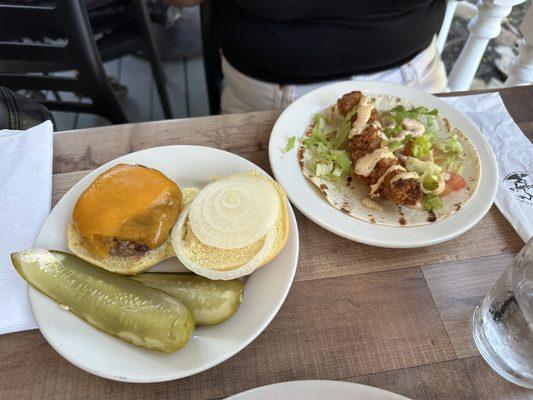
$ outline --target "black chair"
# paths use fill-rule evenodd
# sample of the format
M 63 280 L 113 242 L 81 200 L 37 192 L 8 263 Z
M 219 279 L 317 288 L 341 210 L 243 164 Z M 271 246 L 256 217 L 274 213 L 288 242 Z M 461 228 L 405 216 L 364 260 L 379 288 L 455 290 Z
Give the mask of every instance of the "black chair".
M 223 77 L 221 65 L 220 43 L 218 39 L 218 35 L 216 31 L 216 26 L 214 23 L 216 8 L 211 0 L 207 0 L 201 3 L 200 10 L 201 26 L 203 50 L 203 55 L 204 65 L 209 101 L 210 115 L 220 114 L 220 100 Z
M 90 98 L 92 103 L 55 100 L 45 100 L 39 101 L 51 110 L 94 113 L 103 116 L 113 123 L 125 123 L 127 119 L 117 99 L 104 70 L 102 62 L 136 51 L 142 42 L 145 52 L 149 57 L 166 119 L 172 117 L 165 82 L 164 74 L 149 26 L 149 19 L 144 0 L 132 0 L 138 16 L 137 34 L 132 34 L 131 24 L 126 23 L 118 29 L 110 29 L 103 32 L 99 41 L 95 41 L 85 6 L 82 0 L 60 0 L 39 5 L 23 4 L 0 4 L 0 34 L 9 37 L 42 36 L 60 39 L 44 42 L 25 42 L 0 40 L 0 84 L 12 89 L 47 90 L 79 93 Z M 74 78 L 53 76 L 48 72 L 76 70 L 78 75 Z M 38 75 L 34 72 L 45 74 Z

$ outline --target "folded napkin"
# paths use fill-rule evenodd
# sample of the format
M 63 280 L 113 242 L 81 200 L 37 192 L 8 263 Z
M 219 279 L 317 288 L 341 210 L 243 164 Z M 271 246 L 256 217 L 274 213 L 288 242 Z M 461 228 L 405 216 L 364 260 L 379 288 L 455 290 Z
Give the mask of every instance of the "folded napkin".
M 533 235 L 533 144 L 527 139 L 511 117 L 498 93 L 441 98 L 445 101 L 467 115 L 482 132 L 490 144 L 497 160 L 499 171 L 498 189 L 495 200 L 495 204 L 524 241 L 527 242 Z
M 53 128 L 50 120 L 25 131 L 0 130 L 0 334 L 29 329 L 36 328 L 28 302 L 26 284 L 14 270 L 9 256 L 12 252 L 32 247 L 40 229 L 50 211 L 52 180 L 52 161 L 53 145 L 52 134 Z

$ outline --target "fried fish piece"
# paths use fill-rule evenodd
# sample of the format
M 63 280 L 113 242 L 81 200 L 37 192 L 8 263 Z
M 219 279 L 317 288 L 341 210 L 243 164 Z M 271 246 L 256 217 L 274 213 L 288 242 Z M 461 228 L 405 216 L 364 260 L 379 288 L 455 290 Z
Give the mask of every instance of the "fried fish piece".
M 381 147 L 382 139 L 379 135 L 379 127 L 373 124 L 369 124 L 366 128 L 361 135 L 357 135 L 352 137 L 348 142 L 348 148 L 351 155 L 354 163 L 360 158 L 365 155 L 372 152 L 380 147 Z
M 344 117 L 356 106 L 358 105 L 363 95 L 361 91 L 353 91 L 343 95 L 342 97 L 337 100 L 337 107 L 340 114 Z
M 384 176 L 379 187 L 372 195 L 372 197 L 388 198 L 396 204 L 407 205 L 415 205 L 420 201 L 422 194 L 419 181 L 413 178 L 407 179 L 400 179 L 391 183 L 391 181 L 396 175 L 405 171 L 403 168 L 387 172 L 392 165 L 400 165 L 399 159 L 393 158 L 382 158 L 376 165 L 371 174 L 367 177 L 356 175 L 357 178 L 369 186 L 374 185 Z M 348 149 L 354 164 L 362 157 L 373 152 L 382 146 L 383 139 L 380 135 L 380 126 L 377 121 L 378 113 L 374 107 L 366 127 L 362 134 L 353 136 L 348 142 Z M 352 109 L 358 105 L 364 95 L 359 91 L 353 91 L 340 97 L 337 102 L 337 107 L 340 114 L 346 116 Z M 352 122 L 356 119 L 357 113 L 352 118 Z
M 390 181 L 397 172 L 391 174 L 390 180 L 387 176 L 388 183 L 382 185 L 382 196 L 397 204 L 404 205 L 417 205 L 421 198 L 422 194 L 420 184 L 417 179 L 412 178 L 408 179 L 401 179 L 397 180 L 391 184 Z

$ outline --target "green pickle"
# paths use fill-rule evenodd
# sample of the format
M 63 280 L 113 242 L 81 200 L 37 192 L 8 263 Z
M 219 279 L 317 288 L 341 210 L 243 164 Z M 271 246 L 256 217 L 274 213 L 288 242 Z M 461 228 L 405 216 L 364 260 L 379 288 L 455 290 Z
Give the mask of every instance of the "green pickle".
M 178 299 L 152 287 L 141 284 L 124 276 L 117 275 L 95 266 L 73 255 L 59 251 L 50 251 L 42 249 L 34 249 L 11 254 L 11 258 L 16 270 L 33 287 L 54 300 L 99 330 L 142 348 L 165 352 L 175 352 L 185 345 L 191 337 L 195 324 L 192 314 Z
M 145 273 L 129 278 L 165 292 L 181 301 L 192 313 L 195 320 L 198 325 L 212 325 L 220 323 L 230 318 L 238 309 L 242 301 L 244 285 L 241 281 L 237 279 L 225 281 L 216 281 L 200 276 L 189 273 Z

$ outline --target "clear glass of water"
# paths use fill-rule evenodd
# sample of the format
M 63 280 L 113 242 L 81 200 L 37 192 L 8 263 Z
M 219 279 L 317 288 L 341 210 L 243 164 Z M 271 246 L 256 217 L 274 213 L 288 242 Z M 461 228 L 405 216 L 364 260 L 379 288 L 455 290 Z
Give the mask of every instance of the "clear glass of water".
M 472 322 L 473 336 L 478 349 L 485 360 L 496 372 L 509 381 L 528 388 L 533 388 L 533 238 L 531 238 L 524 248 L 518 254 L 484 299 L 475 309 Z

